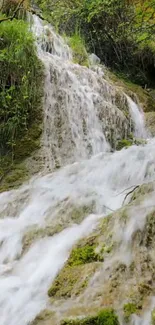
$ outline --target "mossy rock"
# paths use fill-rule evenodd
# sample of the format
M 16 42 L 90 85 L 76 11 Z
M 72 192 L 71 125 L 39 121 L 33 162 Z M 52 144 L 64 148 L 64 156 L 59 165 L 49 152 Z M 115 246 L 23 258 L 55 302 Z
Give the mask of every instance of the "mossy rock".
M 151 324 L 149 325 L 155 325 L 155 310 L 154 308 L 151 314 Z
M 144 245 L 148 248 L 152 247 L 154 245 L 155 241 L 155 211 L 154 211 L 148 215 L 146 219 L 146 223 L 143 236 L 143 240 L 142 241 Z
M 150 90 L 151 91 L 148 91 L 137 84 L 136 84 L 132 82 L 128 79 L 126 77 L 124 74 L 119 74 L 111 71 L 107 69 L 106 74 L 107 78 L 114 82 L 115 85 L 122 88 L 123 91 L 128 95 L 135 101 L 137 101 L 136 98 L 137 96 L 138 101 L 142 104 L 144 112 L 155 112 L 155 108 L 154 91 Z
M 69 298 L 72 296 L 77 296 L 83 292 L 87 286 L 90 278 L 94 273 L 97 268 L 100 264 L 92 264 L 94 263 L 87 265 L 79 265 L 71 267 L 67 265 L 62 269 L 54 281 L 53 285 L 51 287 L 48 291 L 48 293 L 49 297 L 53 297 L 58 299 L 63 298 Z
M 55 222 L 52 221 L 52 223 L 49 221 L 48 225 L 45 226 L 45 228 L 39 228 L 35 226 L 29 228 L 26 234 L 24 235 L 23 240 L 23 252 L 29 248 L 31 246 L 32 242 L 38 239 L 48 236 L 52 236 L 55 234 L 60 232 L 66 228 L 76 223 L 76 224 L 80 224 L 85 217 L 89 214 L 93 212 L 95 208 L 94 202 L 90 202 L 90 205 L 83 205 L 79 206 L 69 202 L 69 200 L 66 200 L 66 202 L 60 202 L 60 209 L 57 215 Z M 62 203 L 62 207 L 61 209 L 61 204 Z
M 145 112 L 146 127 L 150 133 L 152 137 L 153 136 L 154 138 L 155 134 L 155 112 L 147 112 L 146 114 Z
M 88 283 L 89 278 L 92 276 L 96 269 L 104 259 L 102 251 L 96 252 L 97 242 L 96 244 L 97 236 L 91 236 L 81 241 L 72 251 L 69 258 L 64 267 L 59 273 L 50 289 L 48 290 L 48 294 L 50 297 L 54 297 L 58 298 L 75 296 L 81 293 L 86 287 Z
M 124 148 L 126 148 L 130 147 L 133 143 L 133 141 L 131 140 L 123 139 L 118 141 L 116 146 L 116 150 L 118 150 L 118 151 Z
M 130 203 L 134 202 L 133 201 L 138 199 L 139 198 L 143 197 L 145 194 L 149 194 L 149 193 L 153 192 L 154 188 L 154 184 L 151 182 L 147 184 L 143 184 L 136 189 L 133 194 L 130 200 Z
M 132 303 L 129 303 L 125 304 L 123 308 L 124 312 L 124 318 L 127 323 L 131 320 L 130 319 L 131 315 L 136 313 L 137 312 L 137 308 L 136 304 L 135 304 L 131 302 Z
M 102 309 L 97 315 L 84 318 L 76 319 L 77 320 L 72 319 L 68 320 L 63 320 L 61 323 L 61 325 L 119 325 L 119 323 L 118 318 L 113 309 Z
M 31 323 L 30 325 L 35 325 L 42 324 L 42 321 L 47 321 L 51 319 L 52 316 L 53 318 L 54 312 L 46 309 L 47 310 L 44 310 L 38 315 L 36 317 Z
M 73 249 L 69 258 L 68 263 L 69 266 L 73 266 L 86 264 L 99 261 L 103 261 L 103 256 L 95 252 L 96 245 L 92 244 L 93 245 L 87 244 L 84 246 L 80 247 L 80 246 Z

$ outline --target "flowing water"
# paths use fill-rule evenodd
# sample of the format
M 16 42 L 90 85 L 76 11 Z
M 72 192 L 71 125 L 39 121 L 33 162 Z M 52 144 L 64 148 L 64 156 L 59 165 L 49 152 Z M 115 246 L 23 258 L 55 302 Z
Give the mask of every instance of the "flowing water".
M 48 26 L 43 26 L 39 19 L 34 15 L 33 31 L 38 39 L 38 54 L 45 66 L 45 94 L 44 103 L 45 113 L 44 130 L 42 145 L 46 168 L 52 170 L 56 163 L 62 167 L 57 171 L 34 177 L 20 188 L 0 195 L 0 319 L 0 325 L 28 325 L 40 311 L 44 309 L 48 303 L 47 291 L 52 281 L 67 259 L 74 243 L 94 230 L 100 218 L 121 207 L 125 196 L 124 189 L 155 179 L 155 153 L 154 148 L 155 140 L 151 140 L 144 146 L 133 146 L 118 152 L 111 153 L 108 141 L 109 124 L 115 133 L 115 139 L 122 132 L 127 133 L 128 122 L 125 116 L 116 104 L 116 89 L 103 78 L 102 69 L 96 72 L 84 67 L 73 64 L 71 51 L 62 39 Z M 77 208 L 92 205 L 94 210 L 78 223 L 67 216 L 67 210 L 71 207 Z M 141 117 L 141 113 L 137 113 L 137 106 L 130 101 L 130 105 L 126 104 L 129 111 L 132 105 L 133 118 L 136 126 L 136 131 L 138 136 L 144 126 L 137 116 Z M 43 235 L 42 238 L 35 237 L 36 231 L 44 230 L 49 226 L 58 227 L 61 220 L 62 229 L 56 235 L 50 236 Z M 31 232 L 35 233 L 30 244 L 25 248 L 24 244 L 25 236 Z M 127 103 L 126 96 L 122 94 L 122 103 Z M 103 118 L 99 115 L 104 111 Z

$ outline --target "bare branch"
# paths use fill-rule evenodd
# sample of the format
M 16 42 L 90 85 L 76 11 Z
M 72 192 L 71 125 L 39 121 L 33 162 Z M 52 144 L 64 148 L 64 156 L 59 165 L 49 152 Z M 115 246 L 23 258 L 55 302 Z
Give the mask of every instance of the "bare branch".
M 21 6 L 25 0 L 21 0 L 18 4 L 15 10 L 12 15 L 12 16 L 0 19 L 0 23 L 5 22 L 3 21 L 13 20 L 15 18 L 16 14 L 21 7 Z
M 132 190 L 127 193 L 123 201 L 123 205 L 124 205 L 126 198 L 131 194 L 138 188 L 140 187 L 140 185 L 136 185 L 138 186 L 135 186 Z

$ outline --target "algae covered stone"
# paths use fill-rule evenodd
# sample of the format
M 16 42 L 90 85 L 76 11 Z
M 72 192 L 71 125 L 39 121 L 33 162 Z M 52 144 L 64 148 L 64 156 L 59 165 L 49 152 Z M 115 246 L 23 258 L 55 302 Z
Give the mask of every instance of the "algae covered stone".
M 61 322 L 61 325 L 119 325 L 119 323 L 118 318 L 113 309 L 102 309 L 97 315 L 73 320 L 74 319 L 65 320 Z
M 123 140 L 119 140 L 116 147 L 116 150 L 120 150 L 124 148 L 130 147 L 133 143 L 133 141 L 132 140 L 122 139 Z
M 132 314 L 136 313 L 137 309 L 136 305 L 133 303 L 127 303 L 126 305 L 125 303 L 123 310 L 124 308 L 124 318 L 126 322 L 129 322 L 130 318 Z
M 66 266 L 62 269 L 56 278 L 52 285 L 48 291 L 48 293 L 49 297 L 53 297 L 58 299 L 63 298 L 69 298 L 72 296 L 77 296 L 84 291 L 88 284 L 88 282 L 90 278 L 94 273 L 98 266 L 98 264 L 94 264 L 96 265 L 90 263 L 89 265 L 77 265 L 72 267 Z

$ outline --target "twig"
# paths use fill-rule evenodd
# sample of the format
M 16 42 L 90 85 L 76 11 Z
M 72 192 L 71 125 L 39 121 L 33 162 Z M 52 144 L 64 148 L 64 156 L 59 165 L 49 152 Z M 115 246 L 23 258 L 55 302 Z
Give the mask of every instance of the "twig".
M 121 192 L 120 192 L 117 194 L 115 195 L 118 196 L 122 194 L 128 190 L 129 190 L 134 187 L 135 188 L 137 186 L 141 186 L 139 185 L 134 185 L 130 186 L 130 187 L 125 189 Z M 141 185 L 143 185 L 142 183 Z M 145 184 L 145 183 L 144 182 L 144 184 Z M 147 183 L 146 182 L 146 184 L 147 184 Z
M 12 20 L 15 18 L 16 14 L 20 8 L 20 7 L 23 3 L 25 0 L 21 0 L 18 4 L 12 16 L 0 19 L 0 23 L 5 21 Z
M 112 209 L 105 205 L 102 206 L 109 210 L 113 212 L 114 212 L 116 211 Z
M 126 198 L 131 194 L 138 188 L 141 186 L 139 185 L 138 185 L 133 188 L 135 189 L 133 189 L 129 192 L 127 193 L 123 201 L 123 204 L 121 205 L 124 205 Z
M 45 20 L 45 18 L 39 13 L 34 9 L 32 8 L 31 7 L 28 11 L 33 14 L 37 15 L 41 20 Z

